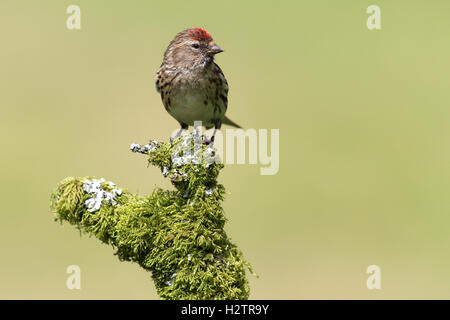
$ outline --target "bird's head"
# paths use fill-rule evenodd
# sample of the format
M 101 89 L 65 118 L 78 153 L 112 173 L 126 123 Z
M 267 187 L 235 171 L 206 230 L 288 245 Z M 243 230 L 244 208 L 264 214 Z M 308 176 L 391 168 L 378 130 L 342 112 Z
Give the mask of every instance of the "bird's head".
M 214 59 L 214 55 L 224 51 L 214 41 L 209 33 L 204 28 L 195 27 L 183 31 L 177 34 L 171 42 L 164 55 L 164 59 L 167 64 L 188 69 L 206 67 L 210 65 Z

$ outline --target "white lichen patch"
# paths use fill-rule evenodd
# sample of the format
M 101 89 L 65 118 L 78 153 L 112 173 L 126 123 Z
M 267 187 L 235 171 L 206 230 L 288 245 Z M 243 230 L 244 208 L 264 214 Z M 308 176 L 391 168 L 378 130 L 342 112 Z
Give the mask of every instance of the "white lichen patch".
M 166 282 L 168 286 L 172 286 L 174 283 L 174 281 L 176 277 L 177 273 L 175 273 L 177 272 L 173 273 L 168 281 Z
M 90 180 L 88 179 L 84 180 L 83 185 L 84 191 L 92 196 L 85 201 L 86 208 L 89 212 L 93 212 L 99 210 L 104 200 L 108 205 L 117 205 L 116 196 L 120 196 L 122 194 L 122 190 L 118 188 L 114 188 L 110 193 L 102 188 L 102 183 L 107 183 L 112 189 L 116 185 L 112 182 L 106 182 L 103 178 L 99 180 L 95 179 Z
M 194 130 L 193 135 L 184 135 L 181 142 L 174 146 L 171 157 L 172 163 L 172 167 L 180 167 L 189 164 L 194 164 L 199 165 L 204 163 L 207 168 L 216 161 L 215 157 L 215 153 L 213 148 L 209 146 L 203 149 L 203 137 L 198 135 Z
M 167 177 L 169 173 L 169 167 L 165 166 L 164 166 L 162 170 L 162 173 L 164 177 Z
M 179 177 L 181 177 L 182 180 L 187 180 L 188 176 L 187 174 L 179 170 L 175 169 L 173 169 L 173 173 L 171 177 L 172 180 L 176 180 Z
M 149 142 L 151 143 L 141 146 L 140 144 L 134 143 L 131 144 L 130 148 L 132 152 L 138 152 L 143 154 L 147 154 L 151 151 L 154 151 L 159 145 L 158 141 L 154 140 L 153 140 Z

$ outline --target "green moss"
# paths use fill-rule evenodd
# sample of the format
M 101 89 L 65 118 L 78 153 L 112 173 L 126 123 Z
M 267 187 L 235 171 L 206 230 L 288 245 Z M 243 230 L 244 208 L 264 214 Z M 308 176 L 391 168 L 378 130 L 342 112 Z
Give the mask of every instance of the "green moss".
M 68 222 L 83 231 L 116 248 L 118 257 L 122 260 L 136 262 L 143 268 L 151 272 L 158 293 L 162 299 L 248 299 L 249 289 L 245 266 L 252 272 L 249 263 L 243 260 L 242 252 L 230 240 L 224 230 L 226 220 L 221 205 L 225 191 L 224 187 L 216 181 L 222 165 L 214 162 L 214 151 L 206 146 L 193 143 L 194 139 L 189 140 L 190 136 L 184 136 L 171 143 L 155 143 L 148 153 L 149 163 L 160 168 L 164 175 L 170 178 L 176 190 L 170 191 L 157 188 L 147 197 L 130 194 L 126 191 L 116 192 L 117 188 L 104 181 L 100 183 L 96 193 L 88 193 L 84 184 L 94 181 L 95 177 L 69 178 L 62 181 L 51 198 L 51 207 L 58 220 Z M 97 198 L 99 189 L 113 196 L 113 200 Z M 100 201 L 98 210 L 90 208 L 86 201 L 95 203 L 94 198 Z

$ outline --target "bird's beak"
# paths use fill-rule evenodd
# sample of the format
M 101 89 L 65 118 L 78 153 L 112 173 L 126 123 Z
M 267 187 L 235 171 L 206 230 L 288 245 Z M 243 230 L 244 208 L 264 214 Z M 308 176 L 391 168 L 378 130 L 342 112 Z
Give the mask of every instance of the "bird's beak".
M 209 54 L 215 55 L 216 54 L 225 51 L 213 42 L 209 44 L 207 52 Z

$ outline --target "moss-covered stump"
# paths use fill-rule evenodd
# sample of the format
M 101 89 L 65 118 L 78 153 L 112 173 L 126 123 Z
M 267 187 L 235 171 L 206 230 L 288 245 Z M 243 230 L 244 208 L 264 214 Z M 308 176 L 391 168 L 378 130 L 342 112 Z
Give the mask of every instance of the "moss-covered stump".
M 223 186 L 217 183 L 218 173 L 224 167 L 217 160 L 213 149 L 197 141 L 199 137 L 194 134 L 179 138 L 171 143 L 161 143 L 154 141 L 144 146 L 132 144 L 132 151 L 147 154 L 149 163 L 160 168 L 164 176 L 170 178 L 175 189 L 172 191 L 156 188 L 150 196 L 139 196 L 117 187 L 114 183 L 94 177 L 68 178 L 62 181 L 52 196 L 51 207 L 58 221 L 67 221 L 89 235 L 93 235 L 106 244 L 110 244 L 117 249 L 117 254 L 121 260 L 137 262 L 142 268 L 151 272 L 158 294 L 164 299 L 247 299 L 249 295 L 249 287 L 245 272 L 245 265 L 252 272 L 248 263 L 243 260 L 242 253 L 230 240 L 224 230 L 225 219 L 221 203 L 225 191 Z

